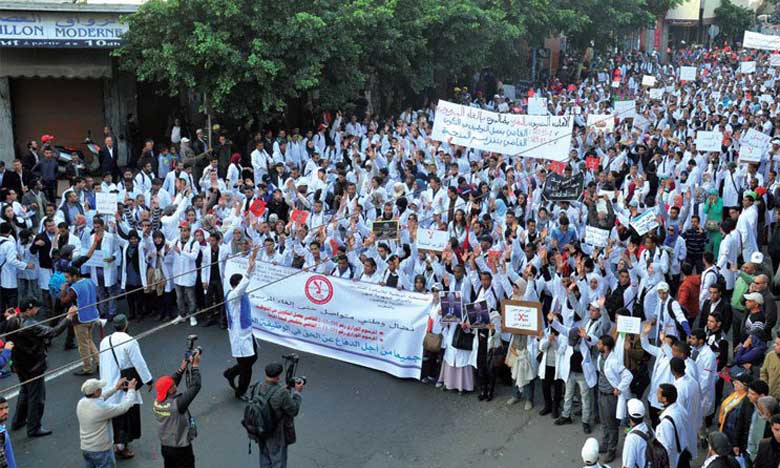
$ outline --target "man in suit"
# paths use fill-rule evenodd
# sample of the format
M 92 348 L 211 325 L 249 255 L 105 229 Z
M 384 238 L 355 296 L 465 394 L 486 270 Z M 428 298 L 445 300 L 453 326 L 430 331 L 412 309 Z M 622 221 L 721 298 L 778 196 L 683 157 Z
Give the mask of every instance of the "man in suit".
M 119 168 L 117 159 L 118 157 L 117 149 L 114 145 L 113 138 L 109 136 L 105 138 L 105 145 L 99 152 L 100 171 L 104 174 L 110 173 L 114 182 L 117 182 L 119 178 Z
M 57 228 L 52 218 L 46 218 L 44 221 L 44 230 L 40 234 L 36 235 L 30 248 L 30 254 L 37 255 L 40 267 L 39 274 L 39 286 L 41 286 L 45 303 L 50 311 L 53 305 L 48 290 L 48 285 L 53 269 L 53 262 L 51 256 L 52 246 L 57 232 Z
M 8 170 L 4 171 L 4 176 L 0 188 L 4 188 L 15 191 L 20 198 L 23 194 L 23 175 L 22 164 L 20 160 L 17 159 L 12 162 L 13 170 L 9 171 Z
M 208 148 L 208 143 L 206 138 L 202 129 L 198 129 L 196 132 L 196 137 L 191 146 L 195 154 L 201 154 L 206 152 Z
M 712 284 L 708 289 L 709 293 L 709 298 L 704 302 L 699 315 L 699 319 L 698 328 L 707 328 L 707 323 L 708 315 L 712 313 L 717 313 L 722 319 L 722 324 L 721 328 L 724 333 L 728 333 L 731 327 L 733 315 L 731 308 L 727 300 L 723 299 L 723 293 L 716 284 Z
M 22 158 L 22 164 L 25 171 L 31 171 L 39 161 L 41 157 L 38 153 L 38 145 L 36 140 L 32 140 L 27 143 L 27 152 Z

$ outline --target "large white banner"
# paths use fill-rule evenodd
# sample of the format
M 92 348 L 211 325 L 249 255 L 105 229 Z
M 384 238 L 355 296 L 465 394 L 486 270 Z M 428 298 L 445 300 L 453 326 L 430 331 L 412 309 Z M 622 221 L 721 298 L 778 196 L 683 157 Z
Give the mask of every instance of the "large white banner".
M 721 151 L 723 137 L 721 133 L 717 131 L 707 131 L 699 130 L 696 134 L 695 144 L 697 148 L 697 151 Z
M 767 35 L 750 31 L 744 31 L 743 47 L 764 50 L 780 50 L 780 36 Z
M 252 323 L 254 335 L 259 339 L 299 350 L 383 371 L 398 377 L 419 379 L 422 360 L 422 344 L 432 303 L 432 295 L 414 293 L 378 285 L 341 279 L 267 263 L 257 264 L 247 290 L 252 307 Z M 225 271 L 226 280 L 236 273 L 246 274 L 248 266 L 245 257 L 228 260 Z M 279 282 L 261 289 L 257 288 L 274 281 Z
M 696 76 L 697 68 L 694 66 L 681 66 L 680 71 L 679 79 L 686 81 L 696 81 Z
M 500 114 L 484 110 L 456 104 L 440 100 L 437 107 L 432 135 L 432 139 L 444 142 L 451 140 L 453 144 L 471 147 L 486 151 L 559 161 L 567 161 L 573 125 L 573 116 L 535 116 L 516 114 Z
M 548 115 L 547 98 L 543 98 L 530 97 L 528 100 L 528 115 Z

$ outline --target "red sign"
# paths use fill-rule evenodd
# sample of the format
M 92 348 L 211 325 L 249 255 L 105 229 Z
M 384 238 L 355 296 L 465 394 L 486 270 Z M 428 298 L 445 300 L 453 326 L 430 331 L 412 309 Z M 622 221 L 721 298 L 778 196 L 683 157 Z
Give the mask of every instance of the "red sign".
M 255 199 L 250 206 L 249 211 L 258 218 L 262 216 L 266 209 L 266 204 L 263 200 L 259 199 Z
M 564 171 L 565 165 L 563 162 L 557 161 L 551 161 L 550 164 L 550 169 L 557 174 L 561 175 Z
M 308 217 L 308 212 L 301 210 L 293 210 L 291 214 L 291 221 L 292 221 L 299 224 L 305 224 Z
M 661 51 L 661 42 L 663 23 L 663 18 L 658 17 L 656 23 L 656 27 L 654 31 L 654 35 L 653 46 L 654 50 Z
M 599 164 L 599 158 L 594 156 L 590 156 L 586 158 L 586 167 L 591 170 L 595 171 L 598 170 Z
M 320 275 L 314 275 L 307 280 L 305 284 L 305 290 L 304 292 L 307 298 L 313 303 L 319 305 L 326 304 L 332 299 L 334 292 L 333 286 L 327 277 Z

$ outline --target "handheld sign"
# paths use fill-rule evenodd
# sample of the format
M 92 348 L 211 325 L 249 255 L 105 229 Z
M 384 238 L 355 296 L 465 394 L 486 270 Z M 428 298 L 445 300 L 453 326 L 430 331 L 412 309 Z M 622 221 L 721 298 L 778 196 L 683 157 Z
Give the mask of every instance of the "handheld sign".
M 769 58 L 769 65 L 773 67 L 780 67 L 780 54 L 771 54 Z
M 594 171 L 598 170 L 599 165 L 600 161 L 598 157 L 594 156 L 589 156 L 587 157 L 586 158 L 586 168 Z
M 636 112 L 635 104 L 635 100 L 627 100 L 623 101 L 614 101 L 614 108 L 616 116 L 622 119 L 629 118 L 633 118 Z
M 292 221 L 299 224 L 305 224 L 308 217 L 308 212 L 303 210 L 293 210 L 290 217 L 291 221 Z
M 96 210 L 98 214 L 113 214 L 117 212 L 118 195 L 117 193 L 95 192 Z
M 490 315 L 487 301 L 484 300 L 464 305 L 467 316 L 467 319 L 471 327 L 475 329 L 482 329 L 489 328 L 490 322 Z
M 621 315 L 617 315 L 617 327 L 616 329 L 618 333 L 639 334 L 641 333 L 641 317 L 632 317 Z
M 262 216 L 266 209 L 266 202 L 260 199 L 255 199 L 250 206 L 249 210 L 252 214 L 258 218 Z
M 587 126 L 601 131 L 608 132 L 613 132 L 615 125 L 615 116 L 604 114 L 589 114 L 587 120 Z
M 699 130 L 697 132 L 695 142 L 697 151 L 721 151 L 723 137 L 721 133 L 717 131 L 705 131 Z
M 680 72 L 679 79 L 683 81 L 694 81 L 696 78 L 696 67 L 692 66 L 681 66 Z
M 390 220 L 388 221 L 374 221 L 372 225 L 372 232 L 375 236 L 377 240 L 397 240 L 399 236 L 399 220 Z
M 106 263 L 104 261 L 104 255 L 103 251 L 99 250 L 95 250 L 89 259 L 83 265 L 85 266 L 102 268 L 106 267 Z
M 659 225 L 657 221 L 655 211 L 651 209 L 646 211 L 638 216 L 631 220 L 630 224 L 636 231 L 640 236 L 642 236 Z
M 585 242 L 595 247 L 606 247 L 610 231 L 605 229 L 601 229 L 591 226 L 586 226 L 585 238 Z
M 653 88 L 649 89 L 649 98 L 652 100 L 661 100 L 663 97 L 664 89 L 662 88 Z
M 447 231 L 428 229 L 418 227 L 416 239 L 418 250 L 424 250 L 441 252 L 449 245 L 449 235 Z
M 543 323 L 542 318 L 542 308 L 541 303 L 525 301 L 503 300 L 502 305 L 502 327 L 503 331 L 515 334 L 524 335 L 541 336 Z
M 546 200 L 555 201 L 577 201 L 583 192 L 584 180 L 584 173 L 577 174 L 569 178 L 554 173 L 547 176 L 543 189 L 543 195 Z
M 754 61 L 748 61 L 744 62 L 740 62 L 740 71 L 742 74 L 746 74 L 755 73 L 756 69 L 756 62 Z
M 442 321 L 444 323 L 459 323 L 463 321 L 463 311 L 462 296 L 460 291 L 443 291 L 439 293 L 441 309 Z
M 528 98 L 528 115 L 548 115 L 547 104 L 547 98 Z
M 656 81 L 656 77 L 651 75 L 643 75 L 642 81 L 641 82 L 641 86 L 646 87 L 651 87 L 655 86 Z
M 751 128 L 746 133 L 740 140 L 739 160 L 742 162 L 760 162 L 764 153 L 769 145 L 771 137 L 763 133 Z

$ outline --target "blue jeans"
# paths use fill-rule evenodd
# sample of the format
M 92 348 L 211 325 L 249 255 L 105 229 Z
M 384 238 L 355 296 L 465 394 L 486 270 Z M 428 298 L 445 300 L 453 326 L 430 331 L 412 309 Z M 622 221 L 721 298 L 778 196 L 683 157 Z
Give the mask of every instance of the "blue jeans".
M 83 457 L 85 462 L 84 464 L 84 468 L 116 468 L 116 463 L 113 449 L 108 449 L 110 450 L 99 452 L 82 451 Z
M 101 312 L 100 317 L 111 320 L 117 313 L 117 306 L 115 296 L 121 293 L 121 289 L 119 285 L 115 284 L 109 287 L 106 287 L 102 273 L 98 273 L 98 284 L 96 289 L 98 302 L 101 302 L 98 306 Z M 109 297 L 111 298 L 106 302 L 102 302 Z

